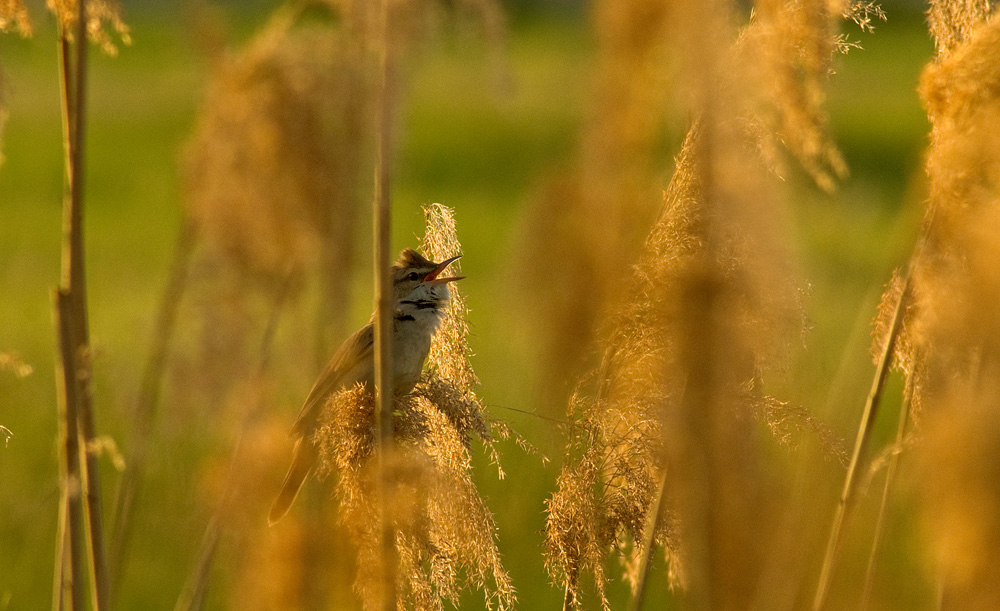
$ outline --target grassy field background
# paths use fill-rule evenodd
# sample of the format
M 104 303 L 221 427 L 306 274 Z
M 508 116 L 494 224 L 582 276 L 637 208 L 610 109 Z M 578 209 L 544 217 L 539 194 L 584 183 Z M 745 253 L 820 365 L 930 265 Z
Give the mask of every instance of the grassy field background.
M 566 406 L 540 403 L 531 334 L 521 309 L 532 305 L 505 297 L 518 278 L 511 266 L 519 228 L 540 179 L 569 162 L 586 114 L 594 43 L 583 11 L 528 10 L 521 7 L 511 21 L 502 71 L 491 68 L 484 46 L 471 37 L 447 31 L 416 58 L 403 106 L 394 190 L 394 250 L 414 245 L 423 231 L 420 204 L 439 202 L 455 208 L 465 255 L 463 284 L 471 309 L 473 361 L 494 416 L 507 421 L 552 460 L 547 464 L 509 444 L 502 445 L 507 479 L 499 482 L 481 454 L 476 477 L 498 521 L 501 550 L 518 589 L 521 609 L 555 609 L 563 593 L 547 581 L 542 556 L 545 499 L 553 488 L 564 442 L 559 425 L 524 412 L 560 418 Z M 834 196 L 804 187 L 795 204 L 793 244 L 810 289 L 804 305 L 812 326 L 791 375 L 788 399 L 805 404 L 846 438 L 851 438 L 870 381 L 869 332 L 878 297 L 893 268 L 906 260 L 915 235 L 924 191 L 920 161 L 929 128 L 915 92 L 920 70 L 933 52 L 920 13 L 891 4 L 874 34 L 849 33 L 865 47 L 837 59 L 830 100 L 833 130 L 851 168 L 851 176 Z M 138 7 L 126 14 L 134 42 L 113 59 L 92 53 L 87 156 L 87 257 L 98 429 L 127 449 L 129 427 L 121 420 L 136 389 L 181 217 L 178 157 L 193 124 L 209 67 L 183 9 L 173 3 Z M 0 450 L 0 609 L 45 609 L 50 603 L 58 494 L 53 332 L 49 291 L 58 283 L 62 170 L 54 33 L 39 14 L 37 34 L 29 40 L 6 34 L 0 40 L 3 95 L 9 114 L 0 169 L 0 352 L 14 353 L 33 370 L 26 378 L 0 369 L 0 423 L 14 434 Z M 158 424 L 164 434 L 157 442 L 120 591 L 121 608 L 171 608 L 188 574 L 210 511 L 199 498 L 205 462 L 227 456 L 232 437 L 212 429 L 214 405 L 204 405 L 197 414 L 172 414 L 168 403 Z M 288 371 L 277 394 L 285 399 L 265 409 L 290 423 L 315 372 Z M 224 9 L 234 46 L 249 37 L 270 6 L 257 2 L 252 10 Z M 228 572 L 224 545 L 210 590 L 207 608 L 225 608 L 236 577 Z M 363 324 L 370 312 L 368 259 L 360 256 L 351 326 Z M 891 545 L 889 573 L 906 572 L 908 550 Z M 117 476 L 108 459 L 103 461 L 105 492 L 110 496 Z M 656 583 L 651 604 L 669 600 L 664 584 Z M 613 601 L 625 601 L 625 586 L 612 586 Z M 891 436 L 892 424 L 881 422 L 877 440 Z M 662 159 L 667 180 L 675 149 Z M 266 506 L 245 508 L 264 521 Z M 907 528 L 904 515 L 893 518 L 898 528 Z M 477 595 L 468 597 L 469 609 L 481 604 Z

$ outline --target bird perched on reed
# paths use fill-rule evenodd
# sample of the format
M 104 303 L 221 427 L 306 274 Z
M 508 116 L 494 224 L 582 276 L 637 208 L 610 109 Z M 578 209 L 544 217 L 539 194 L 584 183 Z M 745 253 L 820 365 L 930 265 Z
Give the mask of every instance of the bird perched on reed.
M 439 277 L 446 267 L 460 257 L 452 257 L 440 263 L 430 261 L 411 249 L 405 249 L 392 267 L 393 309 L 392 351 L 393 355 L 393 396 L 408 394 L 417 383 L 430 348 L 431 340 L 441 321 L 450 296 L 447 284 L 462 277 Z M 319 423 L 320 416 L 328 397 L 340 390 L 363 384 L 368 392 L 374 392 L 374 314 L 372 320 L 346 340 L 336 352 L 311 389 L 289 434 L 296 439 L 291 464 L 268 516 L 269 524 L 273 525 L 287 513 L 318 457 L 318 451 L 311 438 Z

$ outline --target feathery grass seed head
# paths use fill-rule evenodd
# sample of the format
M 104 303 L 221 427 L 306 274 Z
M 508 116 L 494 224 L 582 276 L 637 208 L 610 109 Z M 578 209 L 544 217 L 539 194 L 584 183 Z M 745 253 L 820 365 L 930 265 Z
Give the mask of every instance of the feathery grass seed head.
M 129 28 L 122 19 L 122 9 L 117 0 L 87 0 L 86 4 L 87 20 L 86 26 L 87 34 L 91 41 L 99 46 L 107 54 L 111 56 L 117 55 L 118 50 L 115 42 L 115 38 L 123 44 L 131 45 L 131 37 Z M 72 37 L 79 11 L 79 0 L 46 0 L 47 7 L 55 16 L 63 32 Z
M 421 611 L 442 609 L 445 601 L 456 604 L 466 584 L 483 590 L 489 609 L 512 609 L 516 593 L 496 548 L 496 523 L 471 479 L 473 438 L 484 442 L 495 460 L 490 421 L 474 389 L 478 381 L 468 359 L 466 308 L 455 289 L 446 319 L 435 335 L 429 365 L 412 393 L 397 398 L 393 415 L 394 441 L 390 455 L 380 457 L 385 470 L 382 491 L 386 496 L 380 499 L 376 461 L 374 403 L 371 393 L 361 385 L 335 393 L 327 402 L 313 441 L 320 450 L 320 473 L 336 474 L 335 494 L 340 503 L 340 520 L 350 533 L 359 554 L 355 587 L 367 609 L 380 609 L 383 595 L 381 536 L 382 511 L 392 525 L 398 561 L 397 585 L 403 607 Z M 427 208 L 427 230 L 422 249 L 430 260 L 441 260 L 460 252 L 452 210 L 436 204 Z
M 23 1 L 24 0 L 0 0 L 0 32 L 8 32 L 15 30 L 23 36 L 28 37 L 32 35 L 33 31 L 28 10 Z

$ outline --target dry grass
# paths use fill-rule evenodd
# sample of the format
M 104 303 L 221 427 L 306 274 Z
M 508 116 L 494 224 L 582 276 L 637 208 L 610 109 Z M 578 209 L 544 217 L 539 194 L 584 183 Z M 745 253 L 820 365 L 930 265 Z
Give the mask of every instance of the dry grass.
M 868 29 L 883 14 L 873 3 L 823 0 L 771 0 L 756 2 L 750 24 L 743 29 L 736 44 L 729 29 L 737 20 L 729 3 L 714 3 L 710 9 L 653 0 L 611 0 L 593 3 L 592 16 L 598 46 L 587 116 L 571 166 L 542 182 L 524 219 L 519 240 L 520 270 L 529 298 L 549 314 L 540 317 L 535 335 L 542 338 L 539 361 L 545 363 L 545 372 L 539 372 L 540 388 L 551 399 L 565 397 L 558 389 L 569 386 L 592 362 L 587 359 L 606 312 L 620 305 L 618 279 L 639 254 L 648 228 L 655 221 L 657 196 L 663 180 L 663 144 L 686 118 L 703 113 L 697 92 L 707 71 L 705 49 L 730 49 L 717 59 L 729 71 L 708 86 L 726 89 L 719 97 L 740 105 L 746 130 L 754 133 L 749 145 L 760 149 L 767 171 L 783 175 L 790 173 L 789 157 L 828 192 L 847 174 L 847 167 L 828 133 L 825 92 L 835 54 L 855 45 L 838 33 L 846 17 Z
M 181 331 L 180 344 L 194 344 L 180 351 L 187 356 L 174 362 L 172 376 L 186 383 L 175 385 L 181 405 L 228 404 L 225 390 L 254 368 L 258 321 L 265 319 L 273 299 L 290 280 L 294 308 L 300 302 L 308 287 L 318 284 L 323 292 L 314 316 L 300 316 L 313 322 L 322 321 L 316 334 L 315 324 L 303 325 L 301 333 L 318 338 L 304 345 L 289 360 L 307 368 L 329 356 L 328 339 L 344 335 L 354 262 L 359 213 L 365 194 L 360 187 L 365 160 L 369 158 L 370 103 L 369 62 L 353 30 L 322 22 L 312 25 L 299 24 L 301 6 L 290 5 L 280 8 L 244 49 L 221 53 L 213 58 L 214 69 L 196 125 L 183 157 L 186 214 L 198 231 L 199 245 L 191 268 L 189 327 Z

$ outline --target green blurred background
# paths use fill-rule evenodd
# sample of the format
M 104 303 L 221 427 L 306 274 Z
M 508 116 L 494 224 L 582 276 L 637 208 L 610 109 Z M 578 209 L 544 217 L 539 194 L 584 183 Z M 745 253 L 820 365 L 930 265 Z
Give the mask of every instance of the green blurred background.
M 503 66 L 491 66 L 484 42 L 447 30 L 420 50 L 403 97 L 394 183 L 394 250 L 414 245 L 424 229 L 420 205 L 438 201 L 454 208 L 465 253 L 463 286 L 471 309 L 473 362 L 490 409 L 553 460 L 547 464 L 509 444 L 501 444 L 507 479 L 499 481 L 480 452 L 476 477 L 498 521 L 500 547 L 518 590 L 521 609 L 552 609 L 561 604 L 562 591 L 548 582 L 542 559 L 544 503 L 558 473 L 563 439 L 559 425 L 524 411 L 560 418 L 565 407 L 540 403 L 532 338 L 511 301 L 502 297 L 524 212 L 540 179 L 570 162 L 586 112 L 595 48 L 586 8 L 566 3 L 511 3 Z M 829 100 L 833 131 L 852 173 L 834 196 L 804 187 L 794 203 L 795 232 L 791 240 L 809 290 L 805 305 L 811 323 L 792 399 L 805 404 L 850 439 L 870 380 L 869 327 L 881 289 L 910 251 L 922 204 L 921 156 L 929 128 L 915 91 L 921 69 L 933 52 L 919 5 L 885 4 L 888 20 L 869 35 L 848 27 L 848 34 L 864 46 L 836 59 Z M 133 41 L 114 58 L 92 52 L 88 127 L 86 244 L 98 430 L 127 450 L 129 426 L 119 420 L 136 389 L 181 219 L 178 156 L 192 129 L 210 65 L 198 48 L 187 5 L 170 2 L 124 3 Z M 59 280 L 62 166 L 55 42 L 51 18 L 35 9 L 36 36 L 26 40 L 11 33 L 0 37 L 0 85 L 9 114 L 0 169 L 0 352 L 14 353 L 33 370 L 26 378 L 0 369 L 0 423 L 14 434 L 0 449 L 0 609 L 45 609 L 50 603 L 58 495 L 53 331 L 49 293 Z M 123 609 L 171 608 L 190 571 L 211 510 L 198 499 L 200 465 L 209 457 L 227 456 L 229 438 L 210 430 L 210 405 L 193 427 L 175 432 L 156 444 L 119 598 Z M 274 6 L 266 2 L 220 4 L 232 46 L 248 39 Z M 350 327 L 362 324 L 369 313 L 369 259 L 360 256 Z M 287 400 L 267 408 L 290 422 L 313 373 L 304 371 L 277 394 Z M 206 606 L 223 609 L 230 585 L 224 548 L 213 574 Z M 108 459 L 103 461 L 105 493 L 110 497 L 117 476 Z M 907 550 L 892 549 L 890 561 L 899 573 L 907 570 Z M 654 586 L 653 605 L 668 597 L 661 579 Z M 886 440 L 894 424 L 880 422 L 877 440 Z M 625 586 L 614 584 L 612 602 L 625 601 Z M 469 609 L 482 604 L 478 595 L 468 596 Z M 677 147 L 663 157 L 665 173 Z

